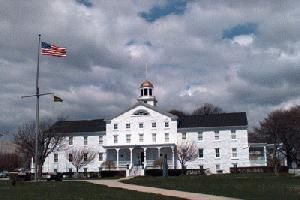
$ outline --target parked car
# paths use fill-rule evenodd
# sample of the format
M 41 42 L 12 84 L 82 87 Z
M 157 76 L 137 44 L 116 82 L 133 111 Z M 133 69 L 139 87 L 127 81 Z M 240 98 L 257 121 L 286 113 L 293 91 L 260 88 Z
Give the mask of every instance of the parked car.
M 57 181 L 62 181 L 63 177 L 63 174 L 61 173 L 46 173 L 48 174 L 44 174 L 43 173 L 42 178 L 47 180 L 48 181 L 54 180 Z

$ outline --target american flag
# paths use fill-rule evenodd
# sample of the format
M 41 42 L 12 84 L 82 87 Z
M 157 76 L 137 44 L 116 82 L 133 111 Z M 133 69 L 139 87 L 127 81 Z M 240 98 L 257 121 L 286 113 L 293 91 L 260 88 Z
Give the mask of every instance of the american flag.
M 46 55 L 60 57 L 65 57 L 66 55 L 66 48 L 62 47 L 59 47 L 53 44 L 49 44 L 45 42 L 42 42 L 41 45 L 41 53 L 42 55 Z

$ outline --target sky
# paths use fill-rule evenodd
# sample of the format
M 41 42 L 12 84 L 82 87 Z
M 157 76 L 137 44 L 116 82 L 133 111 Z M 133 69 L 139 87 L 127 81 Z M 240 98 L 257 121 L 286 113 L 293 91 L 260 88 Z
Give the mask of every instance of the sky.
M 63 99 L 64 103 L 54 103 L 51 96 L 43 96 L 40 100 L 40 115 L 42 119 L 63 117 L 71 120 L 107 118 L 121 112 L 136 103 L 140 85 L 146 78 L 154 84 L 154 93 L 158 101 L 158 106 L 165 110 L 177 109 L 189 112 L 207 102 L 217 105 L 227 112 L 247 112 L 250 129 L 255 126 L 271 112 L 276 109 L 285 109 L 300 103 L 300 1 L 266 0 L 262 1 L 214 0 L 95 0 L 54 0 L 50 1 L 32 0 L 21 1 L 17 0 L 0 0 L 0 132 L 7 131 L 13 132 L 24 122 L 35 119 L 35 98 L 20 99 L 24 95 L 35 94 L 35 81 L 37 60 L 38 34 L 42 34 L 42 41 L 67 48 L 67 58 L 40 56 L 40 92 L 52 92 Z

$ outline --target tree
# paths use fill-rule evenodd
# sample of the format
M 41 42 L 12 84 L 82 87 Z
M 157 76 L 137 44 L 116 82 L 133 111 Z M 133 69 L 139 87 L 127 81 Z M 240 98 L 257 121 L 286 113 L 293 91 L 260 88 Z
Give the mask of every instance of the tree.
M 115 164 L 113 160 L 107 160 L 103 162 L 102 165 L 102 166 L 110 171 L 112 168 L 115 168 Z
M 63 140 L 62 136 L 55 134 L 56 133 L 49 128 L 53 125 L 50 120 L 45 120 L 40 122 L 40 131 L 38 135 L 38 151 L 37 158 L 38 156 L 37 164 L 38 176 L 41 177 L 42 171 L 42 167 L 48 155 L 57 150 L 61 149 L 64 146 L 61 146 Z M 31 158 L 35 158 L 35 121 L 31 121 L 25 123 L 19 127 L 17 132 L 14 136 L 14 140 L 17 147 L 17 151 L 22 155 L 23 159 L 24 167 L 29 169 Z
M 21 160 L 19 156 L 15 153 L 0 152 L 0 171 L 8 170 L 7 171 L 13 170 L 20 167 L 21 163 Z
M 294 160 L 298 164 L 300 160 L 298 156 L 300 149 L 300 106 L 294 106 L 287 110 L 276 110 L 268 114 L 268 116 L 260 123 L 259 127 L 255 127 L 255 132 L 265 138 L 268 143 L 274 144 L 273 153 L 273 160 L 276 160 L 279 152 L 286 156 L 287 161 L 289 168 Z M 276 164 L 273 166 L 277 166 Z
M 199 108 L 195 109 L 192 113 L 194 115 L 202 115 L 217 114 L 224 113 L 224 111 L 219 107 L 209 103 L 206 103 Z
M 182 111 L 174 109 L 168 112 L 179 117 L 182 116 L 186 115 L 186 113 Z
M 76 169 L 76 173 L 78 176 L 78 172 L 82 167 L 87 165 L 93 161 L 96 156 L 97 153 L 95 151 L 85 148 L 79 148 L 77 149 L 73 149 L 67 152 L 66 157 L 72 163 Z
M 177 159 L 180 163 L 181 164 L 182 172 L 184 171 L 186 162 L 195 160 L 197 158 L 198 154 L 198 149 L 195 143 L 194 142 L 184 141 L 185 142 L 181 142 L 177 147 Z

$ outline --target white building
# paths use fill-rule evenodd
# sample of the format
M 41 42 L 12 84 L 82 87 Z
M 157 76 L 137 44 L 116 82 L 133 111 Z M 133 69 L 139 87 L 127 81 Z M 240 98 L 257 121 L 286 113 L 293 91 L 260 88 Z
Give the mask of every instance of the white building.
M 157 102 L 154 93 L 153 85 L 148 81 L 144 81 L 140 87 L 140 95 L 138 98 L 138 103 L 114 117 L 110 119 L 101 119 L 86 121 L 60 121 L 55 124 L 53 128 L 57 134 L 65 136 L 64 149 L 57 152 L 53 153 L 47 158 L 43 167 L 44 172 L 72 172 L 76 171 L 74 166 L 69 162 L 67 153 L 68 149 L 77 148 L 87 148 L 95 151 L 99 154 L 92 162 L 80 170 L 82 172 L 97 172 L 100 170 L 104 170 L 102 164 L 105 160 L 111 160 L 115 162 L 116 170 L 124 170 L 129 167 L 129 173 L 133 168 L 137 169 L 142 175 L 145 169 L 153 168 L 153 162 L 159 158 L 166 155 L 167 157 L 169 168 L 180 168 L 180 165 L 176 158 L 176 147 L 183 141 L 190 141 L 195 143 L 198 148 L 198 159 L 187 163 L 187 168 L 196 169 L 202 168 L 207 169 L 214 173 L 221 171 L 225 173 L 230 173 L 230 167 L 236 166 L 240 167 L 245 166 L 250 166 L 247 124 L 246 112 L 234 113 L 229 113 L 206 115 L 194 115 L 178 117 L 169 113 L 163 111 L 156 106 Z

